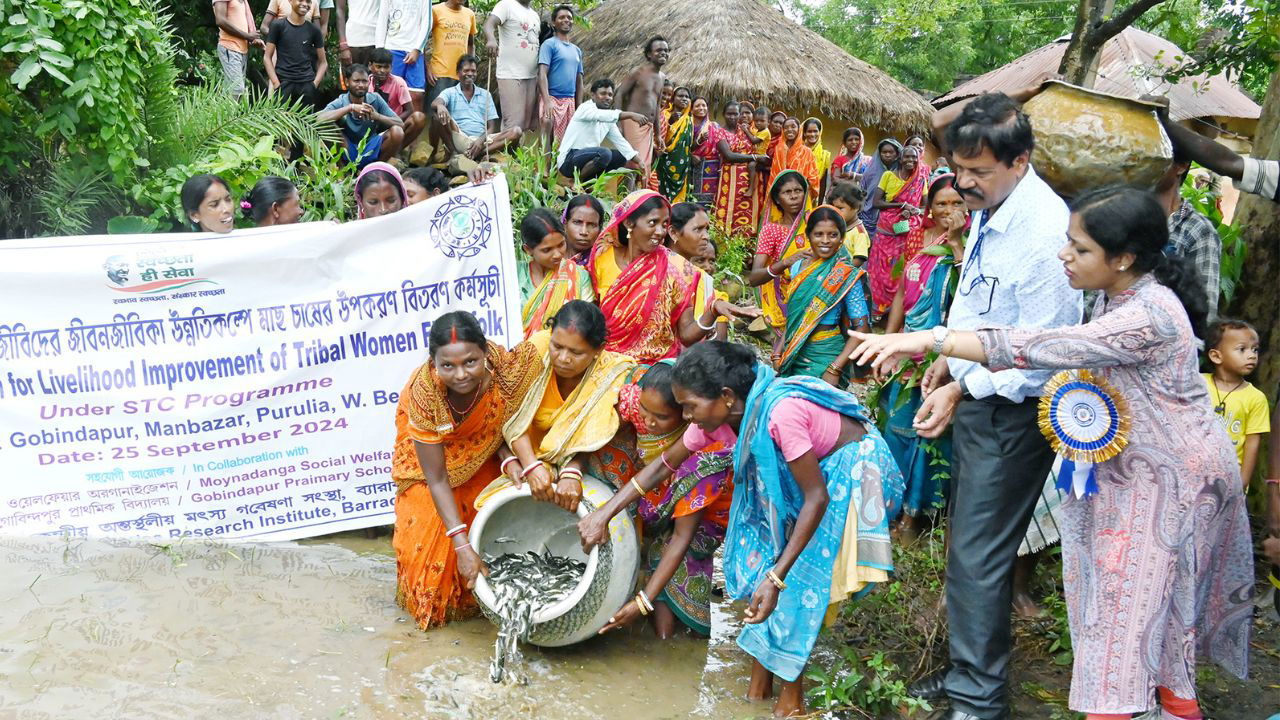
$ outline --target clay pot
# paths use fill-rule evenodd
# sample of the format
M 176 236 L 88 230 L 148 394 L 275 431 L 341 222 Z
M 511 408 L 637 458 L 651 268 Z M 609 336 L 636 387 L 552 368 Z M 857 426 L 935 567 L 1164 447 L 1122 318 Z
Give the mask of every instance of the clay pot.
M 1038 174 L 1060 195 L 1070 197 L 1088 189 L 1111 183 L 1121 183 L 1151 189 L 1159 182 L 1172 160 L 1172 145 L 1155 112 L 1156 105 L 1107 94 L 1061 82 L 1051 82 L 1044 90 L 1026 103 L 1024 109 L 1031 121 L 1036 143 L 1031 161 Z
M 613 489 L 605 483 L 586 475 L 583 479 L 584 494 L 575 515 L 555 505 L 533 499 L 527 485 L 520 488 L 509 487 L 495 494 L 478 510 L 469 534 L 470 541 L 482 557 L 547 549 L 553 554 L 586 562 L 586 568 L 579 584 L 566 598 L 535 613 L 528 642 L 538 646 L 555 647 L 573 644 L 594 636 L 634 593 L 639 563 L 639 548 L 634 521 L 626 512 L 619 513 L 609 524 L 610 540 L 587 554 L 582 552 L 577 526 L 577 520 L 607 502 L 613 496 Z M 495 599 L 492 588 L 482 574 L 477 579 L 474 593 L 483 614 L 497 625 L 499 619 L 492 609 Z M 497 538 L 511 538 L 514 542 L 496 543 Z

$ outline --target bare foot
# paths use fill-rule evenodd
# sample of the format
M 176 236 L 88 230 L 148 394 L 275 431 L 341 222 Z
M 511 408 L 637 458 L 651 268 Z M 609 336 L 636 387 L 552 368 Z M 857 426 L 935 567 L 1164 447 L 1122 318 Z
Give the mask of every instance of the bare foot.
M 1012 605 L 1015 612 L 1021 617 L 1030 619 L 1042 616 L 1045 611 L 1025 590 L 1015 590 L 1012 600 Z
M 676 628 L 676 618 L 674 614 L 667 604 L 659 601 L 654 603 L 654 609 L 653 626 L 655 634 L 660 640 L 668 640 L 675 634 Z
M 747 698 L 753 701 L 761 701 L 773 697 L 773 674 L 767 670 L 757 661 L 753 661 L 751 678 Z
M 802 679 L 798 678 L 795 682 L 785 682 L 773 710 L 774 717 L 787 717 L 806 714 L 807 710 L 805 703 Z

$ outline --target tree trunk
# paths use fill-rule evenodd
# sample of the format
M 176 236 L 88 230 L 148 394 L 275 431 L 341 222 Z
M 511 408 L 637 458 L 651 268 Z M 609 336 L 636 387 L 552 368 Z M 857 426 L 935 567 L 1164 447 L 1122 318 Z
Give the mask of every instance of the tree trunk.
M 1256 377 L 1261 388 L 1275 404 L 1280 373 L 1280 205 L 1255 195 L 1242 192 L 1233 223 L 1241 229 L 1246 249 L 1244 266 L 1237 291 L 1230 308 L 1233 314 L 1251 323 L 1259 331 L 1262 351 Z M 1272 160 L 1280 159 L 1280 67 L 1272 75 L 1254 137 L 1252 156 Z

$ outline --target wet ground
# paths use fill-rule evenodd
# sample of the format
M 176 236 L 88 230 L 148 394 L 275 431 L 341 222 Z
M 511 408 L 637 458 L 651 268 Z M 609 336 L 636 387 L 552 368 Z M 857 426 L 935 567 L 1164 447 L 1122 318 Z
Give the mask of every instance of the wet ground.
M 731 640 L 736 630 L 727 614 L 715 618 L 719 634 L 709 642 L 686 636 L 662 644 L 641 627 L 554 652 L 528 648 L 531 682 L 526 686 L 493 685 L 487 678 L 496 631 L 483 618 L 421 633 L 394 602 L 395 568 L 388 538 L 369 540 L 348 536 L 293 543 L 246 545 L 186 543 L 165 546 L 44 538 L 0 538 L 0 718 L 354 718 L 486 720 L 490 718 L 745 718 L 767 713 L 768 708 L 744 702 L 748 660 Z

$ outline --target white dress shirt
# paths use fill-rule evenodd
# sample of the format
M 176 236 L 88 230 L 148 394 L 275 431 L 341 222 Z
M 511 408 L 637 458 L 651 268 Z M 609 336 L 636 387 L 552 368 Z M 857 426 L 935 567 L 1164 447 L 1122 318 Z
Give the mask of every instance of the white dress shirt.
M 570 151 L 596 147 L 606 147 L 617 150 L 628 161 L 637 155 L 617 126 L 621 110 L 603 110 L 598 108 L 592 100 L 587 100 L 577 108 L 569 123 L 561 140 L 556 166 L 561 167 Z
M 950 309 L 948 327 L 957 330 L 1008 327 L 1028 329 L 1067 326 L 1082 322 L 1082 292 L 1071 288 L 1058 255 L 1065 243 L 1070 213 L 1064 201 L 1028 166 L 1027 173 L 990 219 L 983 210 L 974 215 L 957 292 Z M 997 395 L 1017 403 L 1041 394 L 1043 386 L 1055 371 L 1013 369 L 993 372 L 972 361 L 948 358 L 950 372 L 975 399 Z

